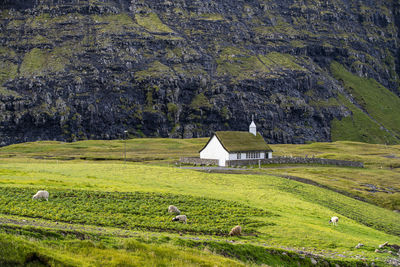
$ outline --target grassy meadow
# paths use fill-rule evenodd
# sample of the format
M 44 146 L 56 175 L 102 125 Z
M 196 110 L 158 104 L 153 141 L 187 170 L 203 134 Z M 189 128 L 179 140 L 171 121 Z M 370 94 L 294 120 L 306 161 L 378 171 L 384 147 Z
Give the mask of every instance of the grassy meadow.
M 141 139 L 115 140 L 91 140 L 68 143 L 53 141 L 46 141 L 30 143 L 23 143 L 1 148 L 0 153 L 0 157 L 25 157 L 39 159 L 47 159 L 70 160 L 74 159 L 89 160 L 124 160 L 125 152 L 125 144 L 126 148 L 127 161 L 146 162 L 151 162 L 176 161 L 182 156 L 198 156 L 198 151 L 207 143 L 207 138 L 189 139 L 172 139 L 154 138 L 150 139 L 145 138 Z
M 331 166 L 302 165 L 239 169 L 233 173 L 220 173 L 179 168 L 175 163 L 182 156 L 195 156 L 208 139 L 133 139 L 125 141 L 83 141 L 74 143 L 46 142 L 25 143 L 0 148 L 0 252 L 0 266 L 97 266 L 101 265 L 114 266 L 162 265 L 187 266 L 238 266 L 249 265 L 286 266 L 313 266 L 312 260 L 316 260 L 318 265 L 360 266 L 374 262 L 377 266 L 386 266 L 389 259 L 398 257 L 388 253 L 376 253 L 375 249 L 382 243 L 400 244 L 400 214 L 392 211 L 399 208 L 400 182 L 400 146 L 373 145 L 352 142 L 319 143 L 303 145 L 271 145 L 275 155 L 288 156 L 309 156 L 364 161 L 366 168 L 343 168 Z M 188 218 L 187 224 L 170 221 L 173 216 L 167 212 L 167 206 L 175 204 Z M 30 199 L 40 188 L 50 191 L 49 201 Z M 243 235 L 239 237 L 227 237 L 230 228 L 238 224 L 243 227 Z M 280 176 L 293 176 L 303 178 L 322 185 L 318 186 L 287 179 Z M 337 226 L 329 225 L 328 220 L 335 215 L 340 218 Z M 376 186 L 377 192 L 370 192 L 371 185 Z M 359 242 L 365 245 L 359 249 L 354 248 Z M 123 162 L 126 143 L 127 161 Z
M 311 180 L 332 189 L 348 193 L 353 196 L 364 199 L 366 201 L 391 210 L 400 210 L 400 145 L 392 145 L 370 144 L 355 142 L 340 141 L 332 143 L 316 143 L 305 145 L 272 145 L 273 149 L 277 152 L 275 155 L 286 156 L 312 156 L 333 159 L 360 161 L 364 163 L 365 168 L 339 168 L 332 166 L 320 166 L 320 168 L 302 165 L 291 168 L 280 169 L 268 168 L 265 172 L 271 174 L 286 175 L 299 177 Z

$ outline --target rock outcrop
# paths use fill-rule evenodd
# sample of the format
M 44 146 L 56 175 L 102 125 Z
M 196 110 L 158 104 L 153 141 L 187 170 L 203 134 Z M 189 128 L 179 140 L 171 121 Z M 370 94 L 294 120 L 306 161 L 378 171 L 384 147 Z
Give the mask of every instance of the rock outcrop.
M 341 97 L 354 101 L 340 80 L 335 79 L 330 70 L 331 62 L 337 62 L 357 76 L 374 79 L 398 97 L 399 65 L 400 8 L 396 1 L 337 1 L 215 0 L 199 1 L 179 0 L 175 1 L 137 0 L 4 0 L 0 4 L 0 145 L 39 140 L 64 140 L 122 138 L 126 129 L 131 136 L 190 137 L 209 136 L 215 130 L 247 130 L 251 116 L 255 115 L 258 128 L 269 143 L 303 143 L 307 141 L 331 141 L 332 121 L 353 116 L 352 112 Z M 396 131 L 392 137 L 398 141 Z

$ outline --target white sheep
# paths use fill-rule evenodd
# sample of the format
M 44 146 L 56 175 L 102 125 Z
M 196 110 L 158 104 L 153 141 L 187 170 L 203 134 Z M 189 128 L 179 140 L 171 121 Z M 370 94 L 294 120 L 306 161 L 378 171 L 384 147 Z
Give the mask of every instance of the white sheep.
M 238 226 L 233 227 L 229 233 L 229 236 L 241 235 L 241 230 L 242 230 L 241 226 L 237 225 Z
M 333 225 L 337 225 L 337 223 L 339 219 L 338 217 L 334 216 L 330 219 L 329 223 L 333 223 Z
M 358 249 L 364 246 L 364 244 L 360 243 L 359 243 L 354 247 L 357 249 Z
M 48 192 L 44 190 L 41 190 L 37 192 L 32 198 L 33 199 L 45 198 L 46 200 L 47 201 L 48 201 L 49 195 L 49 193 Z
M 170 205 L 168 208 L 168 212 L 171 213 L 175 213 L 180 214 L 180 210 L 175 206 L 174 205 Z
M 187 219 L 186 215 L 179 215 L 175 217 L 171 220 L 174 221 L 182 221 L 186 224 L 187 223 Z

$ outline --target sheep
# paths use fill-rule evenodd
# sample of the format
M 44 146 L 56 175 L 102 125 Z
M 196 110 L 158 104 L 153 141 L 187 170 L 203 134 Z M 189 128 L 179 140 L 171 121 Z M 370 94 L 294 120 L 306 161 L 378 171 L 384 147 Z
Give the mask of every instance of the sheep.
M 175 206 L 174 205 L 170 205 L 168 208 L 168 212 L 171 213 L 175 213 L 180 214 L 180 210 Z
M 47 191 L 43 190 L 39 190 L 32 198 L 33 199 L 45 198 L 46 200 L 47 201 L 48 201 L 49 193 Z
M 337 223 L 339 219 L 338 217 L 334 216 L 330 219 L 329 223 L 333 223 L 333 225 L 337 225 Z
M 387 240 L 386 242 L 380 245 L 379 246 L 380 249 L 383 248 L 388 245 L 388 244 Z
M 241 226 L 237 225 L 238 226 L 233 227 L 229 233 L 229 236 L 241 235 L 241 230 L 242 230 Z
M 185 215 L 179 215 L 175 217 L 171 220 L 174 221 L 183 221 L 186 225 L 187 221 L 187 216 Z
M 361 243 L 359 243 L 354 247 L 357 249 L 361 248 L 361 247 L 365 245 Z

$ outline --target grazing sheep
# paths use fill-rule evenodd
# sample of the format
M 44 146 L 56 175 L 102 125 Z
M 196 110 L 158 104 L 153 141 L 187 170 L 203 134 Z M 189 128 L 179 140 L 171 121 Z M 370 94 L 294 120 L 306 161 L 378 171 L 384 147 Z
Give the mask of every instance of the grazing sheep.
M 168 212 L 171 213 L 175 213 L 180 214 L 180 210 L 175 206 L 174 205 L 170 205 L 168 208 Z
M 386 242 L 380 245 L 379 246 L 380 249 L 383 248 L 388 245 L 388 244 L 387 240 Z
M 174 221 L 182 221 L 186 224 L 187 223 L 187 219 L 186 215 L 179 215 L 175 217 L 171 220 Z
M 364 246 L 364 244 L 360 243 L 359 243 L 354 247 L 357 249 L 358 249 Z
M 232 236 L 241 235 L 241 230 L 242 230 L 241 226 L 237 225 L 238 226 L 233 227 L 229 233 L 229 236 Z
M 333 225 L 337 225 L 337 223 L 339 219 L 338 217 L 334 216 L 330 219 L 329 223 L 333 223 Z
M 32 198 L 33 199 L 45 198 L 47 202 L 48 200 L 49 194 L 48 192 L 44 190 L 41 190 L 37 192 Z

